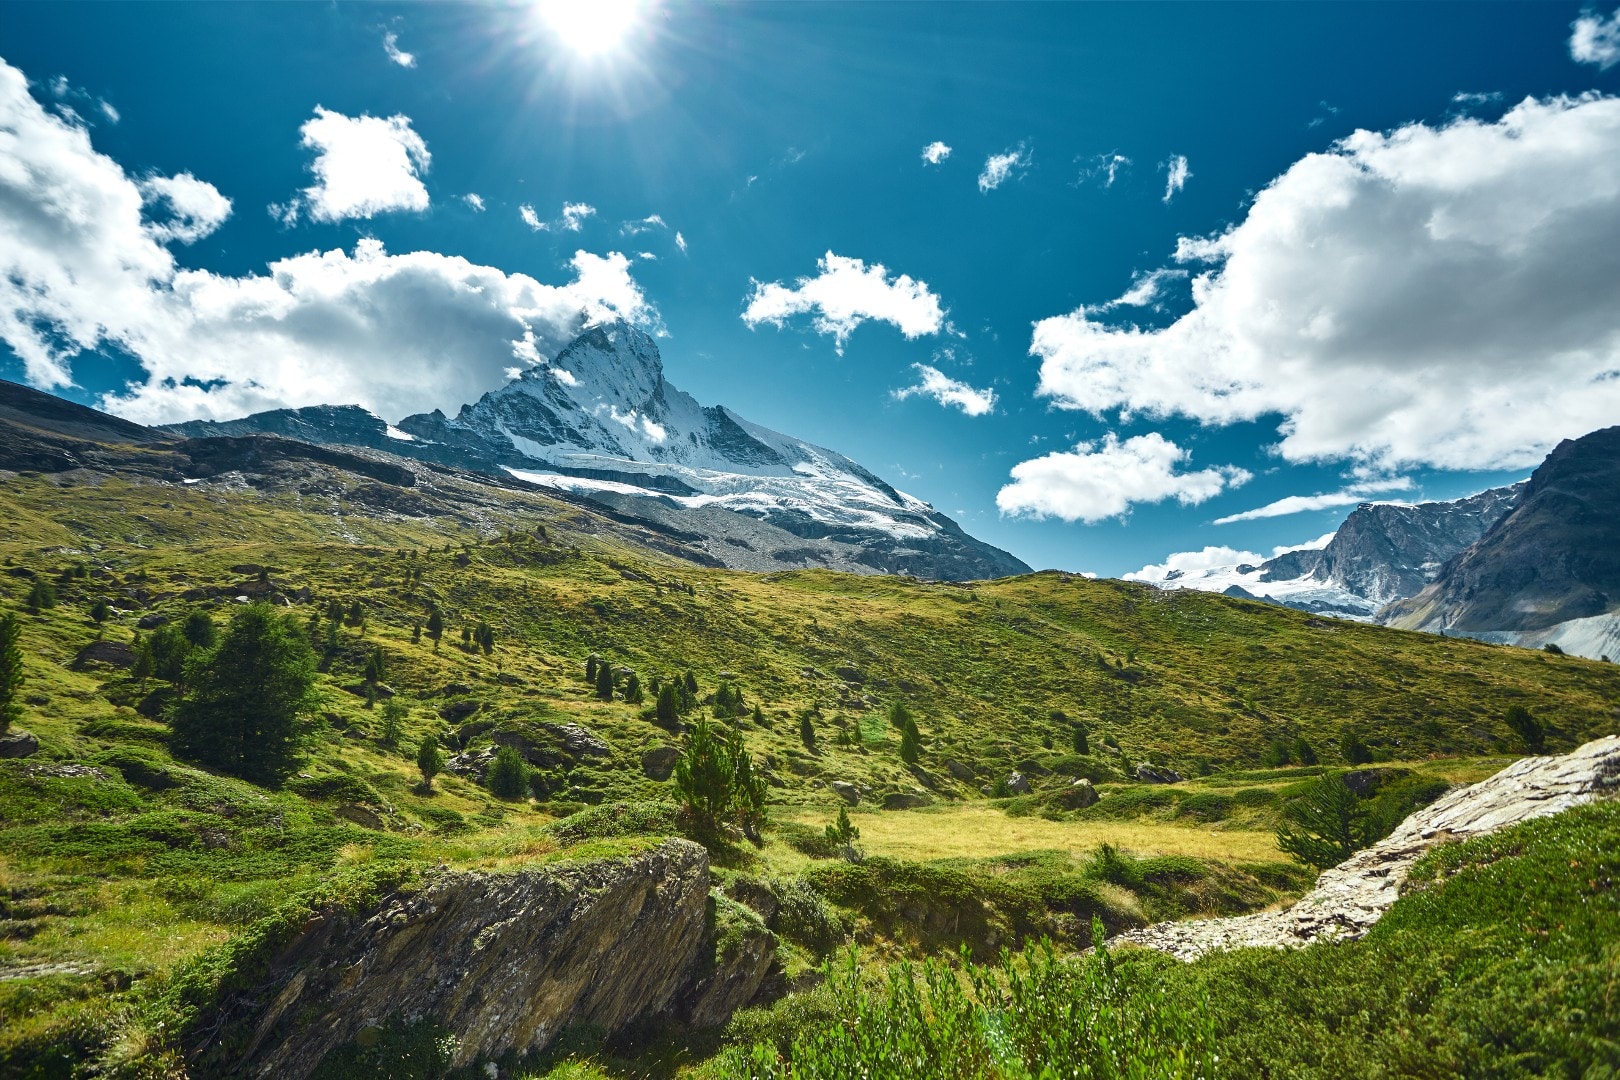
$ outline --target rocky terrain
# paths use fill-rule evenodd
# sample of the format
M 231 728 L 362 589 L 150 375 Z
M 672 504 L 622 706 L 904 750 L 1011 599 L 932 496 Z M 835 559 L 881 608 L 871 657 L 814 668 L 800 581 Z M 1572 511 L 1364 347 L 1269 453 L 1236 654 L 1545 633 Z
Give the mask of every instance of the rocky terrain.
M 1517 506 L 1475 543 L 1445 566 L 1430 586 L 1386 611 L 1380 621 L 1403 628 L 1482 634 L 1525 631 L 1555 641 L 1549 632 L 1564 623 L 1607 617 L 1620 602 L 1620 427 L 1613 427 L 1560 443 L 1531 477 Z
M 1422 590 L 1447 561 L 1480 539 L 1517 502 L 1524 484 L 1488 490 L 1456 501 L 1413 504 L 1364 502 L 1351 513 L 1324 547 L 1292 550 L 1262 563 L 1216 567 L 1192 573 L 1172 572 L 1152 582 L 1164 588 L 1192 588 L 1241 598 L 1265 600 L 1317 613 L 1371 620 L 1384 605 Z
M 168 433 L 191 437 L 273 434 L 313 443 L 361 447 L 567 492 L 695 536 L 722 566 L 757 571 L 819 566 L 856 572 L 904 573 L 937 580 L 972 580 L 1027 573 L 1027 564 L 964 533 L 950 518 L 895 488 L 845 456 L 754 424 L 721 406 L 705 407 L 666 381 L 656 341 L 626 322 L 591 327 L 562 351 L 450 417 L 439 411 L 407 417 L 392 425 L 356 406 L 324 406 L 269 412 L 222 423 L 200 421 L 167 426 Z
M 363 1046 L 388 1024 L 431 1022 L 455 1036 L 454 1067 L 541 1051 L 569 1027 L 592 1027 L 610 1035 L 639 1020 L 669 1017 L 713 1027 L 756 997 L 774 961 L 775 937 L 756 921 L 746 922 L 718 957 L 706 910 L 710 888 L 707 852 L 688 840 L 670 839 L 636 856 L 505 872 L 442 872 L 418 889 L 391 894 L 365 912 L 329 911 L 311 920 L 277 953 L 259 984 L 226 998 L 213 1032 L 244 1024 L 252 1034 L 230 1074 L 296 1079 L 310 1075 L 333 1049 L 352 1042 Z M 190 1049 L 204 1058 L 214 1049 L 206 1040 Z
M 1154 948 L 1188 961 L 1210 951 L 1246 947 L 1301 947 L 1316 941 L 1359 938 L 1398 900 L 1411 865 L 1436 845 L 1485 835 L 1520 822 L 1555 814 L 1585 803 L 1620 796 L 1620 736 L 1610 736 L 1587 743 L 1566 756 L 1523 758 L 1489 779 L 1455 791 L 1410 816 L 1391 835 L 1322 874 L 1312 892 L 1282 911 L 1200 921 L 1162 923 L 1121 934 L 1117 941 Z

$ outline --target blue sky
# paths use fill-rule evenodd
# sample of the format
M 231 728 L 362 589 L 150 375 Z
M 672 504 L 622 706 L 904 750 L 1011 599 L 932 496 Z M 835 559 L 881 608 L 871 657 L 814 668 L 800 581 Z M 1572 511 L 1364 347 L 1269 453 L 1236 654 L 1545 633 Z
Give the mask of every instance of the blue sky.
M 1522 477 L 1557 440 L 1620 421 L 1620 12 L 1559 4 L 638 5 L 616 45 L 612 26 L 562 27 L 538 5 L 8 4 L 0 39 L 7 84 L 0 110 L 0 373 L 149 422 L 356 399 L 386 416 L 460 404 L 554 347 L 579 313 L 622 313 L 659 329 L 669 379 L 701 400 L 847 454 L 1034 565 L 1117 575 L 1209 546 L 1263 554 L 1331 532 L 1357 498 L 1451 498 Z

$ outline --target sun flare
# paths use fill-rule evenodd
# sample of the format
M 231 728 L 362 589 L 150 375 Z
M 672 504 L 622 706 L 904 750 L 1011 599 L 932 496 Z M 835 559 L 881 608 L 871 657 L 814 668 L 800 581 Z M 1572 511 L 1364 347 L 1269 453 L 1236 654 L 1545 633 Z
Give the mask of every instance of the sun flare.
M 643 4 L 640 0 L 538 0 L 537 11 L 546 28 L 571 52 L 584 59 L 598 58 L 615 50 L 641 21 Z

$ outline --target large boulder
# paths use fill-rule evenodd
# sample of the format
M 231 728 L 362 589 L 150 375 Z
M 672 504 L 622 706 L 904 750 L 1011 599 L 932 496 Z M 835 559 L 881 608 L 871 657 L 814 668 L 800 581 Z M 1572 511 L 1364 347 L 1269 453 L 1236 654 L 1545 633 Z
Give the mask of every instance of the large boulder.
M 71 670 L 84 671 L 93 664 L 105 665 L 120 668 L 131 668 L 135 661 L 134 651 L 128 643 L 103 640 L 99 640 L 90 643 L 80 650 L 68 665 Z
M 1080 810 L 1096 804 L 1099 799 L 1099 794 L 1088 779 L 1081 778 L 1075 780 L 1066 788 L 1060 790 L 1053 799 L 1054 805 L 1063 810 Z
M 673 746 L 658 746 L 643 752 L 640 759 L 642 771 L 649 778 L 656 781 L 668 780 L 681 756 L 681 749 Z
M 959 761 L 952 759 L 944 759 L 943 764 L 947 771 L 957 780 L 965 783 L 973 781 L 977 775 L 971 767 Z
M 1028 794 L 1031 789 L 1028 779 L 1025 774 L 1015 771 L 1007 776 L 1005 782 L 1007 790 L 1015 795 L 1021 795 Z
M 1138 780 L 1149 783 L 1166 784 L 1181 783 L 1184 778 L 1178 773 L 1171 769 L 1142 762 L 1135 767 L 1134 774 Z
M 712 940 L 708 916 L 710 877 L 706 851 L 689 841 L 672 839 L 634 856 L 506 872 L 446 871 L 361 911 L 324 910 L 303 923 L 260 972 L 250 973 L 195 1030 L 206 1033 L 187 1048 L 196 1067 L 212 1074 L 299 1080 L 312 1074 L 332 1050 L 373 1038 L 390 1023 L 428 1021 L 455 1035 L 452 1069 L 472 1069 L 500 1058 L 540 1053 L 565 1029 L 593 1028 L 609 1036 L 664 1017 L 715 1027 L 755 997 L 769 970 L 776 940 L 752 919 L 722 943 Z
M 903 810 L 924 807 L 930 805 L 932 801 L 927 795 L 919 792 L 894 792 L 883 795 L 882 808 L 886 810 Z
M 21 729 L 14 729 L 0 734 L 0 759 L 9 759 L 29 757 L 39 750 L 39 742 L 33 734 Z
M 830 785 L 831 790 L 850 806 L 858 806 L 860 799 L 860 791 L 855 784 L 845 781 L 833 781 Z

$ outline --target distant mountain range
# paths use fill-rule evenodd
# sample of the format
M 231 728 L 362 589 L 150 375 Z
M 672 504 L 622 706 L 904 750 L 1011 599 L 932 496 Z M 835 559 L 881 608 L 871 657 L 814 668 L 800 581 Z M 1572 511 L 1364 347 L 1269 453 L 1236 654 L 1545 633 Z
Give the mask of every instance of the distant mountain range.
M 1030 572 L 1022 560 L 965 534 L 954 521 L 842 455 L 754 424 L 721 406 L 705 407 L 667 382 L 655 339 L 622 321 L 590 328 L 554 357 L 448 417 L 440 411 L 406 417 L 395 426 L 354 405 L 275 410 L 227 422 L 191 421 L 158 429 L 185 438 L 272 434 L 319 445 L 361 447 L 573 493 L 615 510 L 706 538 L 705 548 L 719 563 L 736 569 L 769 570 L 822 566 L 858 572 L 906 573 L 945 581 L 990 578 Z
M 1533 647 L 1552 644 L 1572 654 L 1620 659 L 1620 426 L 1561 442 L 1527 481 L 1451 502 L 1363 504 L 1351 513 L 1324 548 L 1289 551 L 1263 563 L 1222 566 L 1186 573 L 1172 572 L 1151 581 L 1162 588 L 1194 588 L 1359 620 Z

